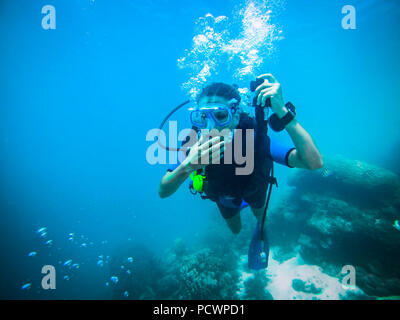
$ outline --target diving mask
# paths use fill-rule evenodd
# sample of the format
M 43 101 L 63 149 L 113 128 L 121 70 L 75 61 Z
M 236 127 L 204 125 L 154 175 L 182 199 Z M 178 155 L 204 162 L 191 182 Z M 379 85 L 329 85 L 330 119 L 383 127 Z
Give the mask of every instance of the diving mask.
M 192 125 L 200 129 L 207 128 L 208 123 L 208 119 L 212 119 L 218 127 L 224 127 L 230 124 L 233 118 L 232 113 L 232 108 L 225 105 L 226 104 L 214 103 L 210 103 L 202 107 L 198 108 L 194 108 L 188 109 L 191 111 L 190 118 Z

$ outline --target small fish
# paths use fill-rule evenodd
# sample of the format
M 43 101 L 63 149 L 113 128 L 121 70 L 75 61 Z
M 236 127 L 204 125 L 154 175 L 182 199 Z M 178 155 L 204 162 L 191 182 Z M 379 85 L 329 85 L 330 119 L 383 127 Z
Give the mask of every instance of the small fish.
M 79 264 L 75 263 L 73 265 L 72 263 L 72 268 L 77 269 L 79 269 Z
M 66 263 L 65 261 L 63 265 L 66 266 L 70 266 L 72 262 L 71 258 L 70 260 L 67 260 Z
M 36 231 L 38 234 L 41 233 L 48 231 L 47 230 L 47 228 L 45 227 L 43 227 L 41 228 Z
M 87 247 L 87 244 L 86 243 L 82 243 L 81 246 L 82 247 Z
M 131 274 L 131 271 L 128 269 L 126 272 L 127 274 Z
M 127 291 L 125 291 L 124 294 L 125 297 L 128 297 L 129 296 L 129 292 Z
M 49 240 L 45 242 L 46 245 L 51 246 L 53 244 L 53 240 Z
M 122 264 L 120 268 L 123 269 L 125 268 Z
M 21 290 L 27 290 L 31 288 L 31 283 L 27 283 L 21 286 Z
M 37 252 L 33 251 L 28 254 L 29 257 L 33 257 L 37 255 Z
M 113 276 L 109 279 L 115 284 L 117 284 L 119 279 L 118 278 L 117 276 Z
M 399 220 L 395 220 L 393 226 L 396 230 L 400 231 L 400 224 Z
M 106 282 L 105 285 L 108 286 L 109 286 L 109 282 Z
M 68 275 L 66 275 L 62 278 L 67 281 L 70 279 Z
M 97 263 L 97 266 L 102 267 L 104 266 L 104 261 L 103 260 L 99 260 Z
M 127 260 L 130 264 L 131 263 L 133 262 L 133 258 L 132 257 L 128 257 Z
M 40 234 L 41 239 L 42 238 L 46 238 L 47 237 L 47 233 L 45 232 L 44 232 Z

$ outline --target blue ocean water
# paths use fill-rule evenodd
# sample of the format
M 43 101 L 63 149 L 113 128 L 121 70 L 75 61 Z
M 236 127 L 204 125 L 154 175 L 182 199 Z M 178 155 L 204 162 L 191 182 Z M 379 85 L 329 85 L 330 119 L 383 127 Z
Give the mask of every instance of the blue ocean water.
M 188 63 L 177 63 L 183 56 L 197 64 L 215 62 L 205 80 L 220 80 L 246 87 L 250 78 L 261 73 L 273 73 L 282 84 L 285 99 L 297 105 L 299 121 L 312 136 L 323 155 L 337 154 L 378 165 L 398 173 L 400 112 L 397 105 L 399 100 L 400 4 L 394 0 L 311 1 L 305 0 L 269 1 L 165 1 L 48 0 L 22 1 L 2 0 L 0 5 L 0 124 L 1 284 L 0 298 L 5 299 L 79 299 L 114 298 L 107 257 L 121 251 L 126 259 L 131 256 L 127 247 L 134 246 L 133 256 L 161 255 L 179 237 L 192 246 L 209 230 L 211 213 L 215 219 L 220 219 L 213 204 L 193 197 L 183 185 L 173 197 L 160 200 L 157 187 L 168 166 L 148 164 L 145 153 L 151 142 L 145 140 L 147 132 L 156 127 L 172 108 L 190 97 L 191 86 L 184 86 L 199 71 Z M 226 17 L 228 22 L 219 28 L 229 31 L 222 40 L 242 39 L 245 8 L 260 8 L 261 22 L 265 22 L 266 8 L 271 9 L 267 23 L 274 37 L 260 40 L 254 70 L 238 78 L 237 71 L 244 66 L 236 58 L 228 62 L 225 55 L 200 52 L 195 57 L 189 54 L 195 47 L 193 40 L 204 28 L 207 18 L 214 24 L 216 17 Z M 55 265 L 57 272 L 57 290 L 41 289 L 41 267 L 46 264 Z M 349 4 L 357 8 L 357 30 L 344 30 L 341 25 L 343 6 Z M 53 5 L 56 10 L 56 30 L 44 30 L 41 26 L 43 5 Z M 285 187 L 289 168 L 275 166 L 280 185 Z M 175 116 L 180 126 L 187 127 L 187 115 L 183 112 Z M 42 227 L 47 227 L 47 235 L 35 232 Z M 70 259 L 80 267 L 64 265 Z M 291 141 L 284 132 L 278 139 Z M 32 284 L 28 290 L 20 290 L 27 282 Z M 276 191 L 274 202 L 280 197 Z M 104 268 L 97 264 L 104 260 Z

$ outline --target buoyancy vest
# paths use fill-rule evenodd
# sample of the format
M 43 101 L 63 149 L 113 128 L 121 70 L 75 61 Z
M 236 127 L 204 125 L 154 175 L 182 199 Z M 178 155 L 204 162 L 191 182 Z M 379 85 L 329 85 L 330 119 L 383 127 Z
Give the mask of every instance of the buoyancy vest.
M 273 166 L 273 162 L 270 153 L 270 139 L 267 134 L 267 126 L 264 122 L 261 126 L 257 125 L 256 120 L 245 113 L 241 113 L 239 124 L 237 129 L 242 129 L 242 146 L 241 150 L 243 157 L 246 157 L 246 130 L 253 129 L 255 133 L 252 137 L 254 137 L 254 168 L 250 175 L 238 175 L 235 170 L 239 167 L 245 167 L 246 163 L 242 164 L 238 164 L 233 156 L 232 164 L 225 164 L 223 160 L 220 164 L 209 164 L 202 173 L 205 176 L 203 188 L 201 195 L 203 199 L 209 199 L 216 202 L 220 196 L 229 196 L 239 200 L 244 198 L 247 195 L 257 192 L 259 188 L 266 190 L 267 185 L 276 182 L 270 175 Z M 233 141 L 233 150 L 232 155 L 235 154 L 235 144 Z M 235 134 L 234 139 L 239 137 Z

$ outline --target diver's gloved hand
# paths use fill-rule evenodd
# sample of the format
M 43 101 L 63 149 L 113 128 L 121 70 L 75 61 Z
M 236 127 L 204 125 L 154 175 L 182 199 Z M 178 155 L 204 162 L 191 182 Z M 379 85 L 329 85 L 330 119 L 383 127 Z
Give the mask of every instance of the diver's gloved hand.
M 188 155 L 182 163 L 189 172 L 192 172 L 213 163 L 217 163 L 223 156 L 223 152 L 225 149 L 225 141 L 221 141 L 221 136 L 214 137 L 209 140 L 207 136 L 202 136 L 198 142 L 191 147 Z
M 264 79 L 264 82 L 256 88 L 255 93 L 257 97 L 257 105 L 265 106 L 267 98 L 270 98 L 272 111 L 280 117 L 280 118 L 284 116 L 287 112 L 284 102 L 281 84 L 278 82 L 272 74 L 264 74 L 257 77 L 257 79 Z

